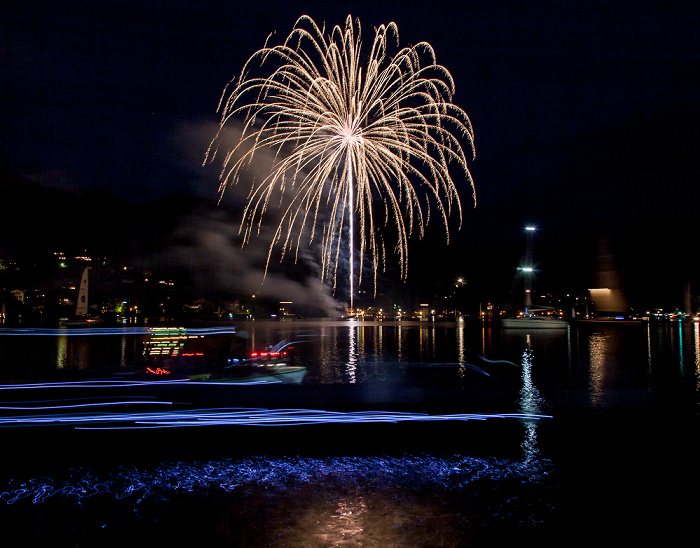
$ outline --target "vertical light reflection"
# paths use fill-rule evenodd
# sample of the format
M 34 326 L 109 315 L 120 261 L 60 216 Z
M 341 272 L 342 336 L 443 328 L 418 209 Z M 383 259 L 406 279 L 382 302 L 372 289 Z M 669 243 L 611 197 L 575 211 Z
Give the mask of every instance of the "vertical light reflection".
M 120 366 L 123 368 L 127 366 L 127 359 L 126 355 L 127 343 L 127 336 L 122 334 L 121 341 Z
M 423 326 L 419 326 L 419 353 L 422 361 L 426 360 L 426 354 L 427 356 L 429 351 L 427 348 L 427 344 L 425 340 L 426 336 L 425 330 L 424 330 Z
M 681 379 L 684 375 L 684 357 L 683 338 L 684 340 L 683 333 L 683 324 L 680 320 L 678 323 L 678 336 L 679 340 L 678 343 L 680 363 L 680 369 Z
M 541 413 L 542 401 L 538 391 L 533 382 L 532 375 L 533 356 L 531 334 L 526 334 L 526 348 L 522 356 L 522 386 L 520 396 L 520 402 L 521 410 L 526 413 L 538 414 Z M 534 459 L 539 455 L 539 451 L 537 443 L 536 421 L 530 421 L 525 424 L 525 437 L 521 445 L 524 453 L 526 463 Z
M 646 328 L 647 334 L 647 349 L 648 371 L 649 375 L 651 375 L 652 369 L 652 357 L 651 334 L 651 329 L 650 322 L 647 322 Z
M 458 325 L 457 332 L 457 339 L 458 361 L 461 365 L 465 363 L 465 343 L 464 322 L 460 321 Z
M 256 337 L 256 331 L 254 326 L 251 326 L 250 333 L 250 349 L 252 350 L 257 348 Z
M 57 369 L 62 369 L 67 366 L 68 356 L 68 337 L 64 335 L 57 337 L 56 362 Z
M 71 337 L 68 343 L 68 353 L 66 365 L 80 369 L 90 369 L 90 343 L 85 340 L 85 337 Z
M 358 327 L 358 341 L 356 354 L 356 358 L 358 359 L 366 357 L 365 344 L 365 326 L 363 321 Z
M 481 354 L 485 357 L 491 354 L 492 339 L 493 333 L 490 321 L 483 320 L 481 326 L 482 324 L 482 345 Z
M 335 341 L 332 336 L 336 330 L 331 330 L 325 325 L 321 327 L 319 340 L 320 346 L 319 351 L 320 373 L 324 382 L 332 382 L 334 379 L 334 374 L 330 364 L 334 359 L 336 347 Z
M 77 336 L 79 337 L 71 337 L 69 342 L 68 342 L 70 366 L 85 370 L 90 368 L 90 346 L 89 337 Z
M 402 362 L 403 354 L 403 330 L 402 326 L 398 325 L 396 329 L 397 331 L 397 348 L 398 360 Z
M 695 358 L 695 363 L 696 387 L 696 391 L 700 393 L 700 322 L 694 322 L 694 336 Z
M 343 545 L 356 546 L 361 546 L 364 529 L 363 521 L 367 510 L 367 506 L 362 496 L 351 499 L 347 498 L 340 499 L 331 515 L 317 521 L 318 525 L 317 531 L 313 536 L 325 546 L 339 546 Z
M 589 395 L 591 404 L 596 405 L 601 404 L 603 394 L 605 362 L 605 356 L 607 348 L 607 339 L 605 335 L 600 333 L 595 332 L 590 335 L 589 342 L 590 363 L 589 378 Z
M 356 383 L 357 377 L 356 378 L 357 372 L 357 326 L 355 320 L 350 320 L 350 324 L 348 334 L 348 360 L 346 366 L 346 373 L 348 381 L 350 384 Z
M 521 398 L 520 402 L 523 412 L 537 414 L 541 411 L 540 407 L 541 399 L 532 379 L 532 366 L 533 356 L 531 334 L 526 334 L 526 348 L 523 353 L 522 358 L 522 376 L 523 386 L 521 390 Z
M 482 356 L 486 357 L 486 322 L 482 320 Z

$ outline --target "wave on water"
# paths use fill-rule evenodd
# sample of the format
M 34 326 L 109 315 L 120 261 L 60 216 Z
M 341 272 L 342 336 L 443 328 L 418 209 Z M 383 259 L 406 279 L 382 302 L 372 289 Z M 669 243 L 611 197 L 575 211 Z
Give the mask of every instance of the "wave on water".
M 378 489 L 393 487 L 414 490 L 426 489 L 459 490 L 477 482 L 501 483 L 511 481 L 521 484 L 535 485 L 546 481 L 551 471 L 551 463 L 545 459 L 510 460 L 506 459 L 489 459 L 460 456 L 445 458 L 430 456 L 410 455 L 401 457 L 326 457 L 322 458 L 292 457 L 286 458 L 260 457 L 214 460 L 203 462 L 165 462 L 153 468 L 140 468 L 136 466 L 123 466 L 110 471 L 97 472 L 88 468 L 74 468 L 64 477 L 37 477 L 25 481 L 11 480 L 0 491 L 0 501 L 8 505 L 23 502 L 37 504 L 56 498 L 74 502 L 82 502 L 94 497 L 109 497 L 119 500 L 128 500 L 137 504 L 147 499 L 164 500 L 186 493 L 230 492 L 252 486 L 285 490 L 305 484 L 368 486 Z

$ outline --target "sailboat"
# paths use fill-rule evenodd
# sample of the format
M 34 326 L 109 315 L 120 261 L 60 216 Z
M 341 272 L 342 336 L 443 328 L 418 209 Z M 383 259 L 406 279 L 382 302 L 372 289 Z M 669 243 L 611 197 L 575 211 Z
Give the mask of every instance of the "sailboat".
M 531 275 L 534 271 L 532 258 L 533 236 L 536 229 L 532 226 L 526 227 L 527 236 L 527 243 L 525 265 L 522 269 L 525 276 L 524 313 L 514 317 L 507 317 L 501 318 L 500 323 L 503 328 L 551 329 L 568 329 L 569 323 L 559 318 L 546 315 L 553 309 L 546 307 L 538 307 L 532 305 L 531 280 Z
M 91 317 L 89 314 L 88 289 L 89 283 L 89 267 L 85 267 L 82 274 L 80 282 L 76 307 L 75 316 L 73 320 L 63 322 L 63 326 L 83 326 L 100 322 L 99 317 Z
M 77 302 L 75 315 L 78 318 L 84 317 L 88 315 L 88 276 L 89 268 L 85 267 L 83 271 L 79 287 L 78 302 Z
M 501 319 L 501 326 L 505 328 L 517 328 L 540 329 L 566 329 L 569 325 L 566 321 L 559 318 L 545 315 L 537 315 L 534 310 L 529 309 L 528 313 L 515 317 L 506 317 Z

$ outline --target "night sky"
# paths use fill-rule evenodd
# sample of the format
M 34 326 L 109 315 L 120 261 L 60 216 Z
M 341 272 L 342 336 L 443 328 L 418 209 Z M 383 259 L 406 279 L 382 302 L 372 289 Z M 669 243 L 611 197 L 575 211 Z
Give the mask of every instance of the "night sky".
M 469 114 L 476 134 L 476 159 L 470 166 L 475 181 L 478 205 L 472 211 L 466 187 L 462 192 L 466 221 L 449 248 L 416 244 L 414 251 L 477 275 L 477 263 L 523 247 L 522 226 L 537 223 L 539 256 L 558 280 L 595 267 L 587 251 L 599 237 L 612 237 L 632 270 L 651 264 L 650 277 L 675 269 L 680 275 L 655 279 L 677 295 L 683 282 L 698 280 L 694 246 L 698 207 L 698 36 L 699 10 L 693 1 L 471 2 L 359 1 L 190 2 L 60 1 L 7 3 L 0 13 L 0 163 L 44 185 L 68 189 L 104 189 L 132 202 L 145 202 L 176 191 L 216 197 L 216 170 L 201 165 L 217 117 L 215 110 L 223 88 L 272 31 L 286 37 L 299 15 L 310 14 L 318 23 L 342 24 L 348 12 L 361 19 L 366 43 L 371 39 L 373 25 L 396 21 L 402 46 L 428 40 L 433 45 L 439 62 L 452 72 L 457 92 L 453 100 Z M 426 275 L 417 267 L 415 277 Z

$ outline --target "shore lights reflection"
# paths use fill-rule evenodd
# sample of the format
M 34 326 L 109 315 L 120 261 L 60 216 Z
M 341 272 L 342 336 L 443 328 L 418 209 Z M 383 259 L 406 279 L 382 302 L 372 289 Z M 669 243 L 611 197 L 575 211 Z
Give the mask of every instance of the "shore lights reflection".
M 533 382 L 532 373 L 533 356 L 531 335 L 527 333 L 526 340 L 527 346 L 522 356 L 522 384 L 520 404 L 521 410 L 525 413 L 538 415 L 541 411 L 543 402 L 536 387 Z M 522 445 L 526 461 L 532 460 L 539 455 L 537 443 L 536 425 L 528 421 L 525 425 L 526 433 Z
M 697 389 L 700 393 L 700 322 L 695 322 L 694 326 L 695 356 L 695 368 L 697 383 Z
M 360 328 L 359 324 L 354 320 L 350 320 L 350 324 L 348 328 L 349 332 L 348 343 L 348 358 L 346 370 L 347 379 L 350 384 L 356 383 L 357 379 L 356 373 L 357 369 L 357 332 Z

